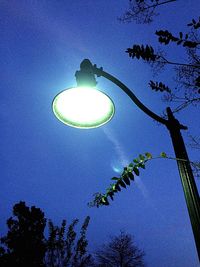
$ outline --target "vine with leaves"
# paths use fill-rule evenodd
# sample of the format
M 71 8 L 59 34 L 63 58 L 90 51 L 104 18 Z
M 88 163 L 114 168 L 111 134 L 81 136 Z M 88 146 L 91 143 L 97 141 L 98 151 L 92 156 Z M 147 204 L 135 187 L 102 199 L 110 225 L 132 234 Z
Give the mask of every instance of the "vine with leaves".
M 112 182 L 106 190 L 105 193 L 99 193 L 99 192 L 94 194 L 94 199 L 90 202 L 88 204 L 89 207 L 96 207 L 98 208 L 102 206 L 108 206 L 110 200 L 114 200 L 114 195 L 122 190 L 122 188 L 127 188 L 125 187 L 130 186 L 131 182 L 135 180 L 135 176 L 139 176 L 140 174 L 140 169 L 145 169 L 146 165 L 147 162 L 154 159 L 169 159 L 179 161 L 185 161 L 187 160 L 177 158 L 169 157 L 165 152 L 161 152 L 159 156 L 153 157 L 151 153 L 147 152 L 143 154 L 141 154 L 136 158 L 128 165 L 125 167 L 120 177 L 113 177 L 111 178 Z M 198 170 L 199 169 L 196 162 L 190 162 L 191 165 L 193 169 L 197 168 L 197 171 L 196 176 L 200 177 Z

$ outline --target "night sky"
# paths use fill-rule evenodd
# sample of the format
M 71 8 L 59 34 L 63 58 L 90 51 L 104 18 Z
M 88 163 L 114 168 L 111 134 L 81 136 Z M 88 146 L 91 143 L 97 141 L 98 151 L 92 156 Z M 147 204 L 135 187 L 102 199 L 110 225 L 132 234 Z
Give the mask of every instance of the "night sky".
M 198 260 L 191 227 L 176 163 L 172 160 L 160 159 L 151 161 L 132 185 L 117 195 L 109 207 L 89 208 L 87 204 L 95 192 L 102 192 L 110 183 L 110 178 L 119 174 L 125 164 L 130 162 L 141 153 L 150 152 L 157 157 L 163 150 L 171 157 L 174 153 L 168 131 L 164 126 L 158 124 L 138 109 L 121 90 L 103 78 L 98 78 L 98 87 L 113 99 L 116 109 L 115 116 L 109 123 L 96 129 L 84 130 L 68 127 L 57 120 L 52 111 L 52 99 L 62 90 L 76 85 L 74 74 L 84 58 L 89 58 L 92 63 L 117 77 L 129 87 L 146 106 L 161 115 L 167 104 L 160 101 L 160 95 L 150 90 L 147 85 L 153 75 L 149 66 L 136 60 L 132 61 L 124 51 L 134 43 L 157 44 L 154 32 L 163 28 L 176 33 L 187 30 L 187 23 L 199 16 L 200 0 L 180 1 L 169 5 L 159 17 L 150 25 L 122 24 L 117 19 L 128 6 L 128 0 L 97 0 L 29 1 L 3 1 L 0 4 L 0 56 L 1 60 L 0 81 L 1 151 L 0 210 L 1 218 L 0 223 L 2 235 L 6 233 L 6 220 L 11 214 L 12 206 L 22 199 L 29 206 L 34 205 L 42 209 L 47 217 L 59 225 L 64 218 L 69 222 L 74 218 L 79 218 L 81 223 L 87 215 L 91 216 L 91 222 L 88 229 L 89 248 L 91 253 L 111 235 L 119 234 L 120 230 L 124 230 L 134 235 L 137 245 L 146 252 L 145 261 L 149 267 L 198 267 Z M 200 123 L 198 118 L 199 108 L 192 107 L 176 115 L 181 123 L 188 126 L 189 130 L 182 134 L 187 144 L 189 133 L 198 135 Z M 154 78 L 174 87 L 173 70 L 168 67 L 165 72 L 160 73 L 161 78 Z M 184 54 L 179 52 L 173 44 L 168 53 L 169 58 L 184 61 Z M 198 152 L 188 148 L 190 160 L 198 160 Z M 200 180 L 196 179 L 197 185 L 200 189 Z

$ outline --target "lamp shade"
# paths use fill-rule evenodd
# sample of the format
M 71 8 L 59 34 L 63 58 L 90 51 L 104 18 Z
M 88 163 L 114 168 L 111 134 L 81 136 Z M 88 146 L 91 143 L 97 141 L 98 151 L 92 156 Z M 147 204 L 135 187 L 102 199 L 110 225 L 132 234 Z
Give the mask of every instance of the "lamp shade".
M 59 120 L 65 124 L 73 127 L 86 129 L 98 127 L 108 122 L 113 117 L 115 108 L 113 103 L 111 99 L 107 95 L 100 91 L 94 88 L 90 87 L 75 87 L 64 90 L 60 93 L 54 98 L 53 103 L 53 111 L 55 115 Z

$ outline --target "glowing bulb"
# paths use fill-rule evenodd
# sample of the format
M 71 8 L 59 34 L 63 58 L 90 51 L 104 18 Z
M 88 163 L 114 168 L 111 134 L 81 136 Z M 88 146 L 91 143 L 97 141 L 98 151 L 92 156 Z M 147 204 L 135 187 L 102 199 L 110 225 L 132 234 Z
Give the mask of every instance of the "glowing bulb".
M 54 98 L 53 103 L 53 110 L 56 117 L 65 124 L 73 127 L 80 128 L 93 128 L 98 127 L 108 122 L 113 117 L 114 113 L 114 105 L 111 99 L 106 95 L 100 91 L 93 88 L 87 87 L 76 87 L 74 88 L 66 89 L 60 93 Z

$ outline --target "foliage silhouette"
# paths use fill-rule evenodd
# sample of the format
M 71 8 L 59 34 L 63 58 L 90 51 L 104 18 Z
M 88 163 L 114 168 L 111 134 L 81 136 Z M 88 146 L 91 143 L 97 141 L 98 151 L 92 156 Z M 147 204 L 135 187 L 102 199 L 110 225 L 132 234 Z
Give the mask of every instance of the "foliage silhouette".
M 47 241 L 47 248 L 45 258 L 45 266 L 52 267 L 86 267 L 93 266 L 93 260 L 91 254 L 87 254 L 87 248 L 88 242 L 86 238 L 86 233 L 90 218 L 87 216 L 81 228 L 80 233 L 80 237 L 76 241 L 77 234 L 74 227 L 78 224 L 78 219 L 73 220 L 73 221 L 66 229 L 66 221 L 63 219 L 61 227 L 55 226 L 50 219 L 49 223 L 49 235 Z
M 98 250 L 95 254 L 95 260 L 96 258 L 95 266 L 100 267 L 140 267 L 145 266 L 144 261 L 144 252 L 142 251 L 135 245 L 133 237 L 129 234 L 122 232 L 117 236 L 111 237 L 109 242 L 103 245 L 101 249 Z
M 6 236 L 0 239 L 2 244 L 0 258 L 0 266 L 19 267 L 27 266 L 34 267 L 44 266 L 43 260 L 45 253 L 45 245 L 44 230 L 46 223 L 46 219 L 44 218 L 44 214 L 40 209 L 33 206 L 30 208 L 25 205 L 25 202 L 20 202 L 14 205 L 13 210 L 13 217 L 11 217 L 7 220 L 8 232 Z
M 109 197 L 112 201 L 114 196 L 117 192 L 121 191 L 121 187 L 126 188 L 128 184 L 129 187 L 131 181 L 134 181 L 134 175 L 139 176 L 140 172 L 139 171 L 140 168 L 145 169 L 145 165 L 148 160 L 152 159 L 152 155 L 148 152 L 143 155 L 140 154 L 138 158 L 133 159 L 133 161 L 129 165 L 125 167 L 120 177 L 114 177 L 110 179 L 114 182 L 106 189 L 106 193 L 99 193 L 99 192 L 94 194 L 94 199 L 89 203 L 87 204 L 91 207 L 94 207 L 107 206 L 109 205 L 109 201 L 108 199 Z
M 174 66 L 174 79 L 176 82 L 176 87 L 169 90 L 160 90 L 158 84 L 162 84 L 164 88 L 169 88 L 164 82 L 158 82 L 150 81 L 149 85 L 152 90 L 159 89 L 155 91 L 164 92 L 162 99 L 168 102 L 173 102 L 176 106 L 173 112 L 177 112 L 190 106 L 197 106 L 200 102 L 200 56 L 199 52 L 200 44 L 200 38 L 199 34 L 200 24 L 200 16 L 197 20 L 193 18 L 191 22 L 187 23 L 188 29 L 187 33 L 180 32 L 175 35 L 166 29 L 156 30 L 155 34 L 158 38 L 159 43 L 166 46 L 175 43 L 180 47 L 178 48 L 183 55 L 186 55 L 184 62 L 178 62 L 173 60 L 169 60 L 166 56 L 166 51 L 161 51 L 157 49 L 157 51 L 149 44 L 145 46 L 143 45 L 134 44 L 126 50 L 129 56 L 134 59 L 141 59 L 150 65 L 156 75 L 166 66 Z M 152 21 L 154 16 L 159 14 L 154 12 L 161 6 L 166 7 L 176 1 L 178 6 L 178 1 L 174 0 L 170 1 L 158 0 L 131 0 L 129 9 L 121 19 L 123 22 L 134 21 L 141 23 L 148 23 Z
M 90 218 L 87 216 L 81 228 L 79 238 L 74 226 L 78 225 L 78 220 L 76 219 L 66 228 L 66 222 L 64 219 L 60 227 L 54 225 L 50 219 L 48 223 L 48 230 L 49 236 L 45 239 L 44 232 L 46 225 L 46 220 L 42 211 L 34 206 L 30 208 L 26 206 L 25 202 L 19 202 L 13 206 L 13 217 L 10 217 L 7 221 L 8 230 L 7 235 L 0 239 L 1 244 L 0 249 L 0 267 L 69 267 L 87 267 L 92 266 L 93 261 L 91 256 L 87 251 L 88 242 L 86 238 L 86 233 Z
M 99 193 L 101 192 L 96 193 L 93 195 L 94 197 L 92 201 L 88 203 L 89 208 L 90 207 L 96 207 L 98 208 L 102 206 L 107 206 L 111 203 L 109 203 L 110 199 L 114 201 L 114 195 L 119 192 L 120 192 L 122 188 L 126 188 L 130 185 L 131 181 L 134 181 L 135 177 L 140 175 L 140 169 L 145 169 L 146 165 L 147 162 L 151 160 L 158 159 L 164 159 L 180 161 L 187 161 L 183 159 L 167 156 L 165 152 L 161 152 L 159 156 L 153 157 L 151 153 L 147 152 L 145 154 L 141 154 L 136 158 L 134 158 L 132 162 L 124 168 L 124 169 L 120 177 L 114 177 L 110 179 L 114 182 L 110 184 L 110 185 L 105 191 L 105 193 Z M 199 175 L 199 162 L 192 162 L 190 161 L 191 166 L 193 167 L 194 172 L 198 177 Z
M 166 50 L 155 49 L 149 44 L 145 46 L 136 44 L 134 43 L 132 47 L 127 48 L 126 53 L 133 59 L 137 59 L 142 60 L 150 65 L 155 75 L 158 75 L 160 71 L 167 67 L 173 67 L 173 84 L 175 80 L 174 88 L 168 86 L 162 81 L 150 81 L 148 84 L 150 88 L 154 91 L 162 93 L 162 100 L 173 104 L 173 113 L 178 112 L 191 106 L 195 107 L 200 104 L 200 31 L 200 17 L 191 19 L 191 21 L 182 26 L 188 27 L 186 31 L 175 34 L 166 29 L 160 29 L 155 31 L 155 34 L 158 39 L 158 43 L 164 46 Z M 119 19 L 123 22 L 130 22 L 132 21 L 138 23 L 151 23 L 159 13 L 157 11 L 162 11 L 170 5 L 176 4 L 178 8 L 179 1 L 175 0 L 129 0 L 129 10 Z M 183 62 L 179 62 L 176 60 L 172 60 L 168 58 L 167 54 L 170 50 L 169 46 L 174 44 L 178 45 L 177 50 L 178 53 L 182 53 Z M 195 176 L 199 176 L 200 168 L 200 162 L 197 161 L 193 169 Z M 195 148 L 200 149 L 200 143 L 199 141 L 195 143 Z M 194 136 L 190 135 L 191 142 L 194 142 Z M 167 80 L 169 80 L 169 76 L 167 75 Z

